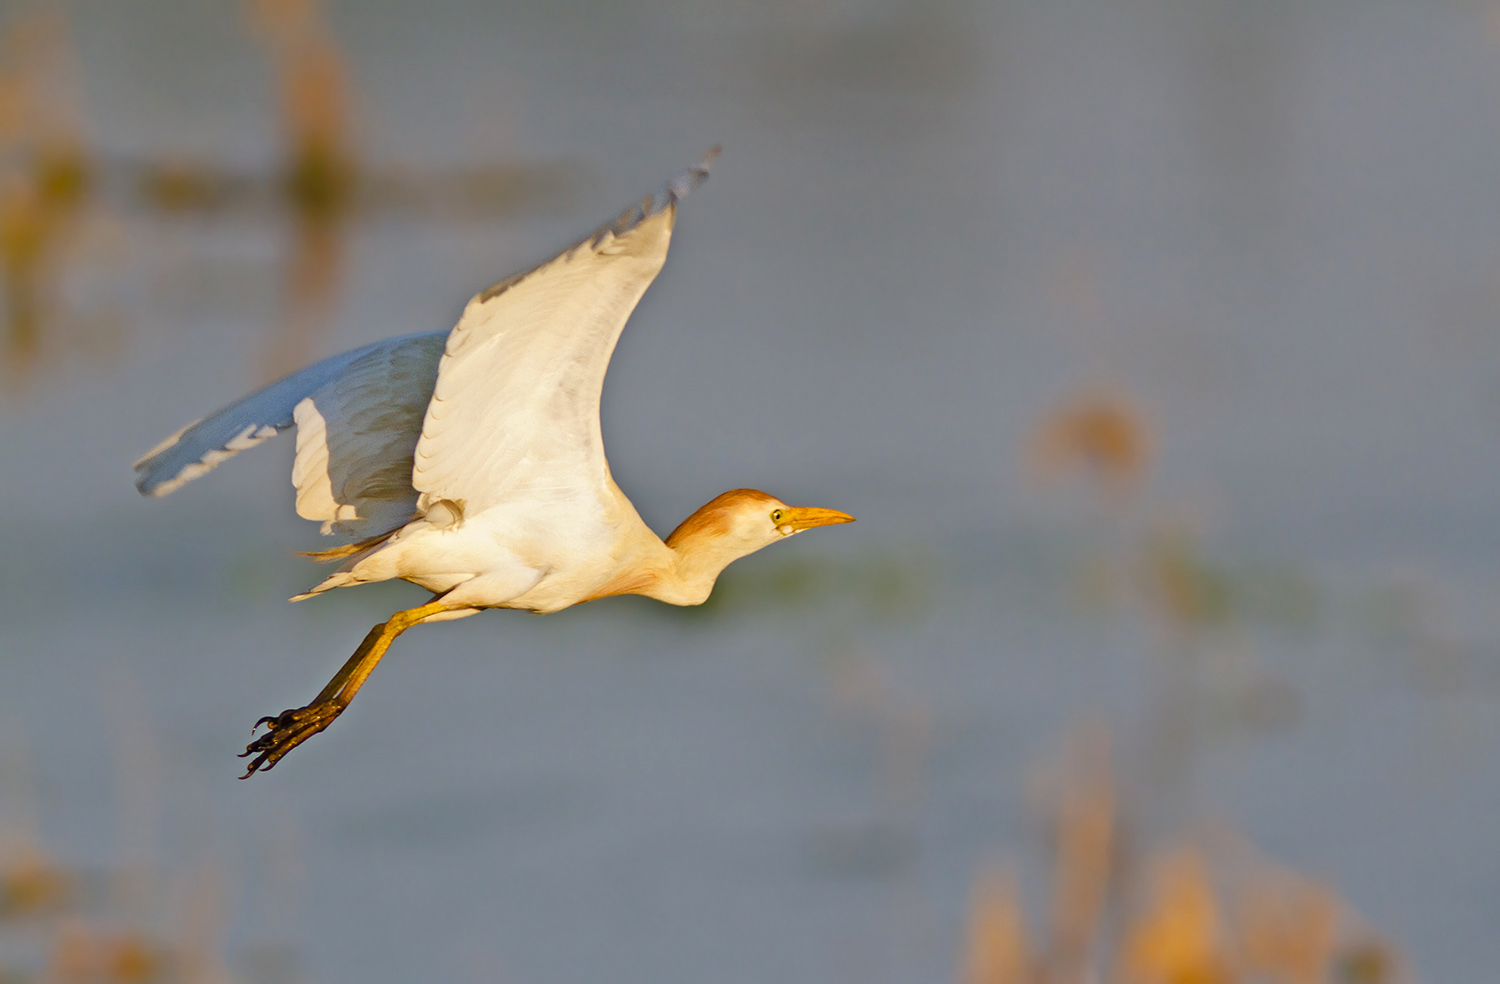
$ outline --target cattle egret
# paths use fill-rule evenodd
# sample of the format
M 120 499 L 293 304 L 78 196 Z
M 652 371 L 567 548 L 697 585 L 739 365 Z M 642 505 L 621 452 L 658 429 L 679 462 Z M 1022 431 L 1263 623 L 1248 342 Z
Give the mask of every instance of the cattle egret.
M 542 265 L 499 282 L 471 299 L 452 331 L 398 337 L 326 359 L 240 400 L 170 437 L 135 464 L 137 488 L 145 495 L 163 496 L 295 423 L 297 435 L 293 480 L 298 514 L 356 542 L 309 556 L 343 564 L 295 602 L 335 588 L 400 578 L 433 592 L 433 600 L 378 623 L 314 701 L 257 722 L 268 727 L 241 755 L 252 758 L 244 777 L 269 768 L 343 712 L 398 634 L 419 623 L 461 618 L 492 607 L 548 613 L 606 596 L 638 594 L 676 605 L 702 604 L 728 563 L 809 528 L 853 521 L 837 510 L 791 506 L 764 492 L 740 488 L 718 496 L 688 517 L 664 541 L 649 529 L 612 479 L 602 446 L 599 405 L 608 362 L 628 316 L 665 261 L 678 201 L 706 179 L 716 148 L 696 167 Z

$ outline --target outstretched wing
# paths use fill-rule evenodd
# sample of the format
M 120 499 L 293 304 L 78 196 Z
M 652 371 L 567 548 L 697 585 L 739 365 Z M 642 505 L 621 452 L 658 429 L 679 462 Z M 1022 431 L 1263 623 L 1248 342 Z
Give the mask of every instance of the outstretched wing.
M 610 483 L 599 423 L 599 400 L 608 363 L 628 316 L 665 261 L 675 216 L 675 203 L 706 179 L 716 147 L 697 166 L 547 263 L 495 285 L 471 300 L 448 339 L 415 454 L 412 484 L 422 495 L 421 508 L 449 499 L 471 514 L 501 503 L 577 501 L 582 506 L 604 500 Z
M 362 537 L 383 533 L 407 523 L 415 512 L 418 494 L 411 485 L 414 452 L 432 393 L 447 331 L 393 340 L 363 354 L 325 385 L 298 403 L 293 411 L 298 433 L 292 480 L 297 489 L 296 510 L 303 518 L 323 521 L 322 532 Z
M 135 462 L 136 486 L 143 495 L 164 496 L 211 470 L 225 460 L 256 445 L 292 425 L 297 404 L 335 380 L 361 358 L 384 349 L 398 347 L 419 336 L 409 336 L 379 342 L 325 359 L 243 398 L 175 433 Z M 433 334 L 439 346 L 447 332 Z

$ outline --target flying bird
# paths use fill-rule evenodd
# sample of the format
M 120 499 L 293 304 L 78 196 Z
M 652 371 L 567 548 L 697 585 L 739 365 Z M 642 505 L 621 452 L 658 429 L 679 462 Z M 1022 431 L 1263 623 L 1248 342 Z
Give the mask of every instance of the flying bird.
M 727 564 L 806 529 L 854 520 L 838 510 L 794 506 L 752 488 L 724 492 L 693 513 L 663 540 L 648 527 L 612 478 L 602 444 L 599 406 L 607 365 L 629 315 L 666 260 L 678 202 L 706 179 L 716 149 L 665 187 L 541 265 L 503 280 L 471 298 L 453 330 L 397 337 L 328 358 L 255 392 L 179 431 L 135 462 L 136 486 L 143 495 L 163 496 L 285 429 L 297 427 L 294 480 L 297 514 L 355 542 L 307 556 L 342 564 L 294 602 L 337 588 L 400 578 L 432 592 L 433 599 L 378 623 L 324 689 L 308 704 L 258 721 L 267 728 L 241 755 L 251 759 L 244 777 L 274 767 L 291 749 L 324 729 L 344 711 L 396 637 L 416 624 L 461 618 L 495 607 L 550 613 L 602 597 L 637 594 L 675 605 L 701 605 Z

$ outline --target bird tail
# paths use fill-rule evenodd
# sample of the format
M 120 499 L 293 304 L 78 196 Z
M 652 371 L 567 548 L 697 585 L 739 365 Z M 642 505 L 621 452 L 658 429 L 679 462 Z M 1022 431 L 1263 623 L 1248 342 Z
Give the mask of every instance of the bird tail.
M 298 602 L 306 600 L 336 588 L 364 583 L 347 572 L 341 571 L 330 575 L 323 581 L 304 592 L 293 596 L 287 600 L 291 602 Z
M 356 576 L 353 572 L 356 566 L 385 544 L 404 527 L 404 523 L 381 534 L 350 544 L 321 551 L 297 552 L 317 562 L 345 561 L 339 568 L 314 587 L 289 599 L 293 602 L 302 601 L 338 587 L 367 583 L 367 579 Z
M 298 555 L 306 557 L 318 563 L 326 563 L 353 557 L 383 544 L 403 527 L 398 526 L 379 534 L 350 544 L 324 550 L 314 551 L 297 551 Z

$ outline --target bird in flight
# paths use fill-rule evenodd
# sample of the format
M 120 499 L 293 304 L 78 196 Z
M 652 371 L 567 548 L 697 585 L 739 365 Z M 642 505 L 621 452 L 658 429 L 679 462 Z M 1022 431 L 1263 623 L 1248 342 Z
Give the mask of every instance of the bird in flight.
M 244 777 L 274 767 L 290 750 L 327 727 L 346 708 L 396 637 L 416 624 L 466 617 L 492 607 L 548 613 L 607 596 L 638 594 L 676 605 L 702 604 L 727 564 L 806 529 L 854 520 L 833 509 L 793 506 L 752 488 L 724 492 L 693 513 L 663 541 L 648 527 L 613 480 L 603 451 L 599 413 L 602 386 L 612 352 L 633 308 L 665 263 L 678 202 L 706 179 L 716 147 L 699 164 L 547 262 L 488 287 L 470 300 L 453 330 L 397 337 L 328 358 L 255 392 L 181 430 L 135 462 L 136 486 L 144 496 L 165 496 L 234 455 L 296 425 L 294 479 L 297 514 L 355 542 L 308 556 L 342 564 L 296 602 L 336 588 L 400 578 L 432 592 L 433 600 L 377 623 L 332 680 L 310 703 L 258 721 L 267 728 L 241 755 L 251 759 Z

